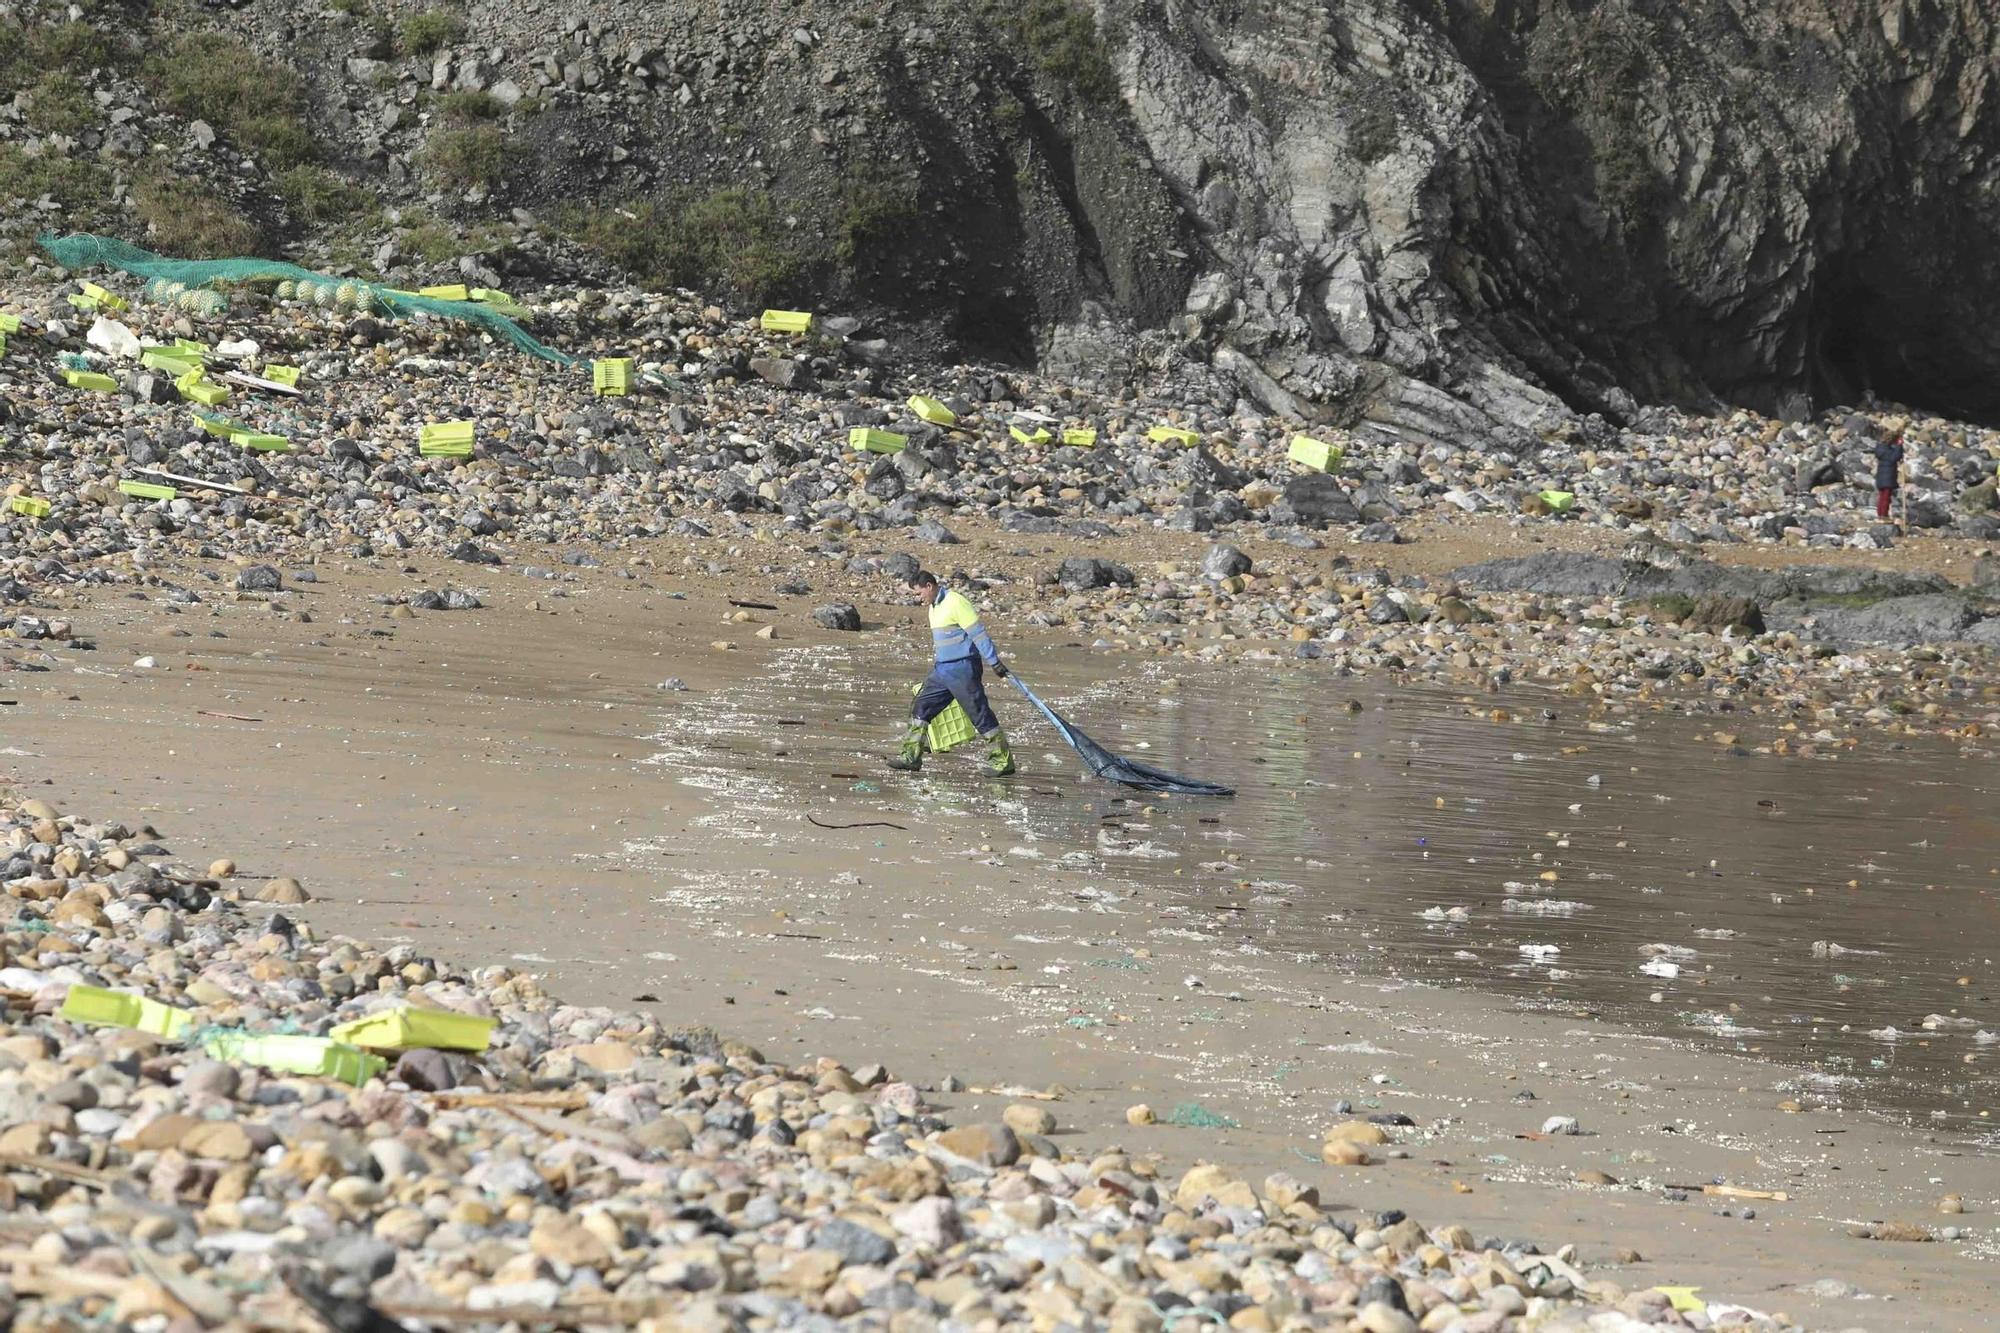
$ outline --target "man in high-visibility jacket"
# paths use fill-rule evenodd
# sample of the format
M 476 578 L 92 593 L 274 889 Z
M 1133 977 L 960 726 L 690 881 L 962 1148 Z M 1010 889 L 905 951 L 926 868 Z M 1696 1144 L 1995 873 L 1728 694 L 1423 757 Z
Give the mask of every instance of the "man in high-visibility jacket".
M 921 570 L 909 581 L 909 587 L 928 604 L 935 663 L 914 702 L 910 723 L 897 756 L 889 761 L 890 767 L 905 771 L 920 770 L 929 723 L 956 700 L 964 709 L 978 733 L 989 741 L 988 766 L 993 775 L 1006 776 L 1015 772 L 1015 763 L 1005 734 L 995 718 L 983 687 L 983 666 L 990 665 L 998 678 L 1005 679 L 1009 672 L 971 602 L 960 593 L 940 586 L 935 574 Z

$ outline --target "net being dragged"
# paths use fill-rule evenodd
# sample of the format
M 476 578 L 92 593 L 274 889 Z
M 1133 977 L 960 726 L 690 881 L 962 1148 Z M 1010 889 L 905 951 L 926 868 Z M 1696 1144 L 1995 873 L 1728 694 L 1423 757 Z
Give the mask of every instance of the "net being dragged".
M 565 366 L 577 364 L 576 359 L 542 344 L 500 311 L 481 301 L 433 298 L 355 279 L 329 277 L 283 261 L 249 258 L 177 261 L 111 238 L 79 233 L 66 236 L 39 235 L 36 242 L 62 266 L 75 272 L 95 267 L 112 268 L 145 280 L 147 299 L 172 302 L 196 292 L 210 299 L 211 305 L 194 313 L 221 314 L 228 300 L 218 289 L 222 284 L 267 281 L 294 285 L 289 295 L 331 307 L 383 313 L 396 318 L 418 313 L 471 323 L 531 355 Z
M 1046 704 L 1014 673 L 1007 678 L 1051 722 L 1097 776 L 1142 791 L 1204 796 L 1229 797 L 1236 793 L 1233 788 L 1201 780 L 1182 777 L 1114 754 L 1070 723 Z

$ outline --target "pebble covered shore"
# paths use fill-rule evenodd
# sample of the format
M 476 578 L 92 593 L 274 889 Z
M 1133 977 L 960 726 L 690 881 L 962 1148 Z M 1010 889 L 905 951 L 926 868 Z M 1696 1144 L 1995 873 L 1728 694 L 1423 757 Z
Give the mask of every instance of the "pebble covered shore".
M 1784 1326 L 1780 1319 L 1677 1314 L 1663 1292 L 1622 1290 L 1615 1272 L 1579 1268 L 1574 1252 L 1384 1213 L 1323 1209 L 1316 1189 L 1285 1168 L 1252 1182 L 1205 1164 L 1167 1175 L 1156 1158 L 1055 1138 L 1062 1101 L 1021 1089 L 999 1122 L 948 1124 L 933 1104 L 957 1088 L 921 1088 L 878 1066 L 772 1063 L 748 1043 L 636 1013 L 564 1005 L 527 974 L 496 967 L 466 972 L 414 950 L 322 937 L 295 916 L 309 890 L 297 880 L 244 881 L 228 863 L 181 867 L 153 831 L 96 823 L 14 795 L 0 802 L 12 918 L 1 928 L 0 1175 L 8 1260 L 0 1297 L 15 1329 L 57 1329 L 95 1320 L 142 1330 L 310 1326 L 307 1320 L 403 1319 L 410 1326 L 701 1329 L 1355 1329 L 1378 1333 Z M 323 1035 L 339 1023 L 405 1005 L 497 1019 L 485 1052 L 405 1051 L 360 1087 L 204 1056 L 200 1035 L 220 1029 Z M 58 1013 L 72 984 L 122 988 L 193 1013 L 197 1028 L 182 1040 L 64 1020 Z M 1311 1176 L 1359 1174 L 1395 1149 L 1396 1127 L 1336 1120 Z
M 27 461 L 13 488 L 49 514 L 0 513 L 0 596 L 15 645 L 90 635 L 62 606 L 94 585 L 128 586 L 171 602 L 253 598 L 301 616 L 289 592 L 340 562 L 391 564 L 413 552 L 453 556 L 464 568 L 456 583 L 397 594 L 398 613 L 473 610 L 496 595 L 536 598 L 593 566 L 630 579 L 727 574 L 801 622 L 851 629 L 921 560 L 972 586 L 995 623 L 1036 626 L 1107 648 L 1201 660 L 1302 658 L 1321 671 L 1395 671 L 1475 689 L 1524 680 L 1640 704 L 1671 691 L 1685 708 L 1756 711 L 1813 724 L 1787 744 L 1839 744 L 1867 725 L 1980 741 L 2000 727 L 1991 665 L 2000 634 L 1993 486 L 2000 433 L 1941 420 L 1910 423 L 1908 528 L 1874 522 L 1869 442 L 1903 423 L 1883 412 L 1788 424 L 1743 413 L 1709 420 L 1650 410 L 1633 427 L 1567 422 L 1523 453 L 1510 441 L 1418 446 L 1376 429 L 1312 428 L 1343 454 L 1323 473 L 1287 461 L 1297 426 L 1253 413 L 1209 371 L 1162 351 L 1138 387 L 1088 388 L 1012 371 L 895 365 L 890 346 L 855 321 L 830 317 L 805 338 L 768 333 L 690 297 L 605 290 L 527 297 L 537 334 L 579 355 L 635 357 L 633 395 L 593 398 L 588 368 L 557 367 L 439 320 L 394 321 L 246 292 L 214 320 L 137 300 L 128 310 L 80 316 L 64 299 L 76 286 L 48 270 L 0 295 L 25 321 L 0 362 L 0 431 Z M 215 375 L 282 363 L 302 372 L 297 399 L 240 387 L 216 411 L 291 448 L 258 452 L 204 430 L 168 375 L 141 367 L 132 348 L 191 336 L 210 345 Z M 1952 540 L 1951 576 L 1848 568 L 1747 583 L 1719 564 L 1756 550 L 1853 551 Z M 1399 555 L 1474 520 L 1558 549 L 1547 569 L 1397 573 Z M 419 427 L 452 420 L 475 426 L 470 458 L 421 457 Z M 894 431 L 907 447 L 881 456 L 848 446 L 854 427 Z M 188 477 L 165 502 L 121 494 L 121 480 Z M 107 394 L 68 387 L 60 371 L 84 364 L 117 383 Z M 920 421 L 906 400 L 932 394 L 958 419 L 950 428 Z M 233 562 L 227 581 L 189 575 L 187 559 Z M 1550 487 L 1577 497 L 1565 515 L 1545 512 Z M 1593 557 L 1559 551 L 1584 536 L 1612 555 Z M 1095 431 L 1090 446 L 1061 444 L 1063 430 Z M 975 552 L 953 529 L 991 531 Z

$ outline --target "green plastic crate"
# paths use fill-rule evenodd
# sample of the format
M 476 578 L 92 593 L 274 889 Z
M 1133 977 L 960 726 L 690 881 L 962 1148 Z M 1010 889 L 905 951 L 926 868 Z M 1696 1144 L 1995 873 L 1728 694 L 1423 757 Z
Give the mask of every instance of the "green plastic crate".
M 334 1040 L 372 1049 L 403 1049 L 422 1048 L 485 1051 L 497 1020 L 436 1010 L 398 1007 L 336 1026 L 329 1034 Z
M 9 334 L 16 334 L 20 332 L 22 327 L 21 318 L 16 315 L 0 313 L 0 333 Z
M 123 494 L 138 499 L 158 501 L 170 501 L 178 497 L 177 489 L 171 486 L 128 479 L 119 482 L 119 489 Z
M 0 356 L 6 355 L 8 342 L 5 334 L 0 332 Z
M 923 395 L 914 395 L 908 399 L 907 405 L 916 416 L 927 423 L 947 427 L 956 425 L 958 420 L 957 415 L 937 399 Z
M 8 497 L 8 508 L 12 512 L 35 518 L 47 517 L 51 510 L 51 503 L 45 499 L 21 495 Z
M 173 345 L 175 349 L 199 359 L 205 359 L 211 351 L 210 345 L 199 340 L 177 337 Z
M 1094 428 L 1073 428 L 1062 431 L 1061 441 L 1064 445 L 1088 448 L 1096 445 L 1098 433 Z
M 472 455 L 474 440 L 474 423 L 465 421 L 427 424 L 420 428 L 419 437 L 420 452 L 425 456 L 464 457 Z
M 118 391 L 118 382 L 110 376 L 95 372 L 71 369 L 66 369 L 63 373 L 64 381 L 73 388 L 109 393 Z
M 1011 437 L 1018 442 L 1032 446 L 1046 444 L 1054 438 L 1048 430 L 1038 427 L 1032 432 L 1027 432 L 1016 426 L 1009 426 L 1009 432 Z
M 1201 437 L 1198 432 L 1167 426 L 1155 426 L 1146 433 L 1149 440 L 1158 443 L 1176 443 L 1190 447 L 1200 443 Z
M 196 356 L 176 348 L 155 347 L 146 349 L 142 352 L 141 363 L 144 368 L 172 375 L 177 379 L 203 370 L 203 362 Z
M 805 334 L 811 330 L 814 316 L 809 312 L 768 309 L 761 314 L 760 324 L 763 331 L 790 334 Z
M 185 377 L 178 384 L 179 389 L 185 399 L 211 407 L 220 405 L 230 399 L 231 391 L 227 386 L 216 384 L 200 378 Z
M 247 430 L 233 432 L 229 437 L 234 444 L 247 449 L 262 452 L 290 452 L 292 445 L 288 438 L 283 436 Z
M 932 753 L 943 754 L 977 739 L 978 734 L 964 708 L 954 700 L 927 727 L 927 745 Z
M 210 1034 L 203 1042 L 203 1050 L 214 1059 L 253 1065 L 278 1072 L 331 1079 L 359 1087 L 387 1068 L 387 1061 L 350 1044 L 325 1037 L 287 1034 L 256 1034 L 240 1031 L 223 1031 Z
M 593 392 L 600 396 L 625 396 L 629 393 L 630 379 L 635 362 L 630 358 L 610 358 L 593 361 Z
M 289 387 L 296 387 L 301 377 L 300 369 L 294 366 L 266 364 L 262 369 L 261 377 L 269 381 Z
M 79 283 L 84 296 L 95 303 L 96 307 L 113 312 L 121 312 L 129 309 L 129 304 L 125 299 L 106 289 L 92 282 L 84 281 Z
M 514 319 L 525 318 L 530 312 L 507 294 L 494 289 L 479 288 L 475 287 L 470 292 L 471 299 L 487 306 L 498 313 Z
M 1556 490 L 1545 490 L 1538 493 L 1538 497 L 1553 513 L 1566 513 L 1574 508 L 1576 496 L 1572 493 Z
M 897 433 L 865 427 L 855 427 L 850 430 L 848 440 L 851 447 L 868 452 L 882 454 L 893 454 L 901 452 L 907 445 L 907 437 Z
M 1309 470 L 1324 472 L 1332 471 L 1340 466 L 1344 458 L 1344 450 L 1340 445 L 1323 442 L 1304 435 L 1295 435 L 1290 442 L 1288 453 L 1289 460 Z
M 251 431 L 248 426 L 229 418 L 196 410 L 194 414 L 198 423 L 203 431 L 212 437 L 232 440 L 236 435 Z
M 194 1013 L 134 994 L 72 983 L 58 1016 L 73 1022 L 130 1029 L 168 1038 L 180 1038 L 194 1023 Z

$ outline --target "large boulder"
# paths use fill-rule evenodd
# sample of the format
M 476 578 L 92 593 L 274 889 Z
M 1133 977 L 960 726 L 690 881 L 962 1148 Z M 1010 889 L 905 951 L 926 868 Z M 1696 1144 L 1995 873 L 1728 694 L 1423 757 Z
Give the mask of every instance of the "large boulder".
M 1095 558 L 1070 558 L 1064 560 L 1056 571 L 1057 581 L 1066 589 L 1073 591 L 1087 591 L 1110 586 L 1131 586 L 1135 581 L 1134 576 L 1128 568 L 1113 561 Z
M 1335 477 L 1322 473 L 1309 473 L 1292 479 L 1286 485 L 1280 498 L 1271 508 L 1270 515 L 1273 522 L 1317 529 L 1332 523 L 1358 523 L 1362 515 Z
M 1807 635 L 1830 642 L 1911 646 L 1956 640 L 1980 618 L 1972 601 L 1961 593 L 1930 593 L 1914 596 L 1889 598 L 1863 606 L 1834 603 L 1787 603 L 1780 620 L 1778 608 L 1772 608 L 1774 628 L 1794 628 Z
M 1756 602 L 1750 598 L 1713 594 L 1698 599 L 1684 622 L 1691 628 L 1713 632 L 1733 631 L 1750 634 L 1763 634 L 1766 629 L 1764 618 Z

